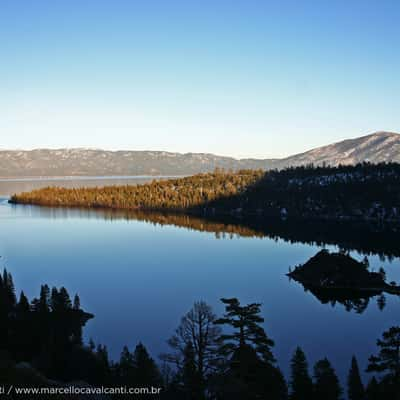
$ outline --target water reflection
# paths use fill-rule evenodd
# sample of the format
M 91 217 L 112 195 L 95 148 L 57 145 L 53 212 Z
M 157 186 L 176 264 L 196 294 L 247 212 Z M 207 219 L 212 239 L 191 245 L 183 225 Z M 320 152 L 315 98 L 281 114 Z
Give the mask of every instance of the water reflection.
M 364 312 L 370 304 L 371 299 L 376 299 L 376 305 L 382 312 L 386 305 L 386 297 L 383 292 L 378 290 L 376 291 L 372 290 L 370 291 L 350 289 L 323 289 L 304 284 L 302 284 L 305 292 L 309 292 L 311 294 L 322 304 L 329 304 L 333 307 L 340 304 L 348 312 L 352 311 L 360 314 Z
M 254 217 L 238 218 L 230 216 L 201 218 L 195 215 L 142 211 L 103 209 L 61 208 L 22 205 L 12 205 L 11 207 L 21 213 L 34 217 L 60 219 L 76 218 L 95 219 L 100 219 L 108 221 L 127 220 L 141 221 L 158 226 L 173 226 L 203 232 L 215 233 L 215 238 L 232 238 L 237 237 L 260 238 L 269 238 L 276 241 L 281 240 L 290 243 L 301 243 L 321 247 L 333 245 L 345 250 L 354 251 L 369 255 L 378 255 L 383 262 L 387 258 L 390 262 L 395 257 L 400 257 L 400 249 L 399 245 L 400 235 L 396 228 L 390 229 L 382 229 L 375 224 L 328 221 L 312 221 L 286 220 L 270 218 L 266 219 Z
M 371 255 L 376 254 L 380 256 L 382 261 L 386 259 L 390 261 L 395 257 L 400 257 L 400 247 L 398 246 L 400 235 L 397 227 L 384 227 L 377 223 L 368 223 L 336 221 L 306 221 L 291 219 L 284 220 L 277 218 L 265 218 L 258 216 L 248 217 L 228 216 L 213 216 L 208 215 L 204 218 L 199 216 L 180 214 L 107 209 L 101 210 L 51 208 L 31 206 L 13 206 L 14 210 L 18 207 L 18 212 L 33 217 L 60 219 L 76 218 L 113 220 L 131 220 L 142 221 L 159 226 L 169 225 L 198 231 L 215 233 L 216 238 L 250 237 L 257 238 L 269 238 L 276 241 L 281 240 L 290 243 L 302 243 L 322 247 L 328 245 L 334 245 L 347 250 L 352 250 Z M 69 188 L 102 186 L 128 184 L 138 184 L 148 182 L 154 179 L 164 179 L 169 177 L 141 176 L 115 176 L 113 177 L 79 177 L 24 179 L 0 179 L 0 195 L 5 203 L 7 197 L 14 193 L 50 186 L 61 186 Z
M 348 372 L 348 354 L 356 354 L 365 365 L 365 356 L 375 351 L 375 339 L 389 326 L 398 324 L 398 298 L 389 295 L 384 299 L 377 295 L 369 301 L 369 305 L 379 300 L 384 312 L 371 306 L 361 314 L 345 311 L 344 304 L 337 301 L 334 309 L 321 303 L 319 299 L 304 292 L 300 285 L 289 284 L 285 275 L 289 265 L 293 266 L 315 254 L 324 243 L 357 249 L 373 253 L 378 249 L 387 259 L 399 250 L 395 232 L 383 233 L 373 229 L 362 231 L 361 227 L 337 225 L 274 220 L 225 218 L 204 218 L 187 215 L 101 210 L 92 210 L 11 206 L 5 197 L 0 207 L 0 255 L 18 283 L 17 289 L 23 288 L 31 299 L 38 295 L 37 288 L 45 282 L 53 286 L 66 286 L 70 292 L 81 294 L 82 306 L 97 317 L 87 325 L 87 338 L 92 337 L 96 342 L 109 344 L 111 358 L 117 358 L 123 345 L 132 345 L 142 339 L 154 355 L 165 351 L 165 341 L 159 338 L 169 338 L 180 318 L 195 300 L 204 299 L 220 314 L 220 297 L 238 297 L 244 302 L 261 302 L 265 308 L 266 330 L 277 340 L 276 355 L 282 365 L 289 365 L 288 357 L 299 343 L 313 360 L 327 355 L 342 374 Z M 389 280 L 399 280 L 399 261 L 381 263 L 377 257 L 371 257 L 371 267 L 376 269 L 383 265 L 388 272 Z M 364 308 L 356 302 L 350 298 L 353 311 Z M 350 339 L 345 342 L 337 339 L 344 335 Z M 236 240 L 214 240 L 214 238 L 231 238 Z M 343 298 L 346 305 L 349 299 Z

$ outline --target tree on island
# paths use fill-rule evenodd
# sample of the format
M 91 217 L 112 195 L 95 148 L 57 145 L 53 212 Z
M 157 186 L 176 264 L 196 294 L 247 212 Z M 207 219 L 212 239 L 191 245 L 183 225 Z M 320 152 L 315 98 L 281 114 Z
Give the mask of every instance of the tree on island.
M 348 376 L 347 380 L 348 390 L 348 400 L 365 400 L 365 392 L 364 387 L 361 380 L 359 369 L 356 357 L 352 356 L 351 365 Z
M 74 297 L 73 305 L 73 309 L 75 310 L 79 310 L 80 308 L 80 299 L 78 294 L 77 293 Z
M 313 395 L 313 383 L 308 371 L 308 365 L 305 354 L 300 347 L 297 347 L 291 361 L 291 375 L 290 386 L 291 390 L 290 399 L 295 400 L 311 399 Z

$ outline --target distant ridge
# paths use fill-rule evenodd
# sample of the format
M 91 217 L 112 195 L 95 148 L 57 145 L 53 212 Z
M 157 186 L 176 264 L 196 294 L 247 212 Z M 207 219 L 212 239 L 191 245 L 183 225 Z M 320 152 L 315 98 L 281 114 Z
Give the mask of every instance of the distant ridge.
M 368 135 L 353 139 L 344 140 L 333 144 L 313 149 L 304 153 L 294 155 L 278 161 L 277 166 L 281 168 L 288 166 L 297 166 L 312 163 L 318 165 L 324 163 L 335 166 L 339 164 L 353 165 L 362 162 L 369 162 L 373 163 L 386 162 L 400 162 L 400 134 L 392 132 L 385 132 L 381 131 Z
M 366 161 L 373 163 L 384 162 L 400 162 L 400 134 L 391 132 L 377 132 L 372 134 L 354 139 L 350 139 L 314 149 L 282 159 L 243 159 L 239 160 L 231 157 L 224 157 L 206 153 L 177 153 L 161 151 L 111 151 L 95 149 L 78 148 L 74 149 L 39 149 L 27 151 L 23 150 L 0 150 L 0 177 L 77 176 L 107 176 L 140 175 L 188 175 L 203 172 L 208 172 L 218 168 L 237 170 L 242 169 L 260 169 L 282 168 L 309 164 L 322 165 L 354 164 Z

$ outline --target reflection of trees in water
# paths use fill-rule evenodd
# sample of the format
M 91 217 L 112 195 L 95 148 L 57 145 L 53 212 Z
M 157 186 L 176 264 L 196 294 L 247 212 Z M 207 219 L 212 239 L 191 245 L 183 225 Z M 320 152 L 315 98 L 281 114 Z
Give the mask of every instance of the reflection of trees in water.
M 61 208 L 30 206 L 22 206 L 27 210 L 34 210 L 33 213 L 44 217 L 59 218 L 85 218 L 104 219 L 109 221 L 120 220 L 137 220 L 162 226 L 169 225 L 205 232 L 215 233 L 217 238 L 232 238 L 238 236 L 259 238 L 266 237 L 276 241 L 281 240 L 291 243 L 304 243 L 317 246 L 334 245 L 347 250 L 355 250 L 361 253 L 370 255 L 374 254 L 379 255 L 382 260 L 389 259 L 390 261 L 395 257 L 400 257 L 399 234 L 396 230 L 374 224 L 347 222 L 289 219 L 285 220 L 278 218 L 266 218 L 254 216 L 249 217 L 227 216 L 213 216 L 207 215 L 203 217 L 182 213 L 139 211 L 104 209 Z
M 102 219 L 108 221 L 129 220 L 143 221 L 158 226 L 165 226 L 170 225 L 198 231 L 214 233 L 217 238 L 232 238 L 237 236 L 250 237 L 266 237 L 264 233 L 233 221 L 225 220 L 221 222 L 185 214 L 177 214 L 157 212 L 103 209 L 91 210 L 93 209 L 71 208 L 61 208 L 30 206 L 22 206 L 26 209 L 32 209 L 38 214 L 43 217 L 58 218 L 75 218 Z
M 381 311 L 385 308 L 386 304 L 386 298 L 384 294 L 383 293 L 378 297 L 377 302 L 378 307 Z
M 309 292 L 323 304 L 330 304 L 333 308 L 338 304 L 343 306 L 347 312 L 353 311 L 360 314 L 364 312 L 370 304 L 371 299 L 376 298 L 376 304 L 382 312 L 386 305 L 386 297 L 382 291 L 373 291 L 346 289 L 322 289 L 302 284 L 305 292 Z
M 318 246 L 334 245 L 347 250 L 355 250 L 365 254 L 378 254 L 382 260 L 389 259 L 400 256 L 400 248 L 397 244 L 399 239 L 398 231 L 387 229 L 381 229 L 378 225 L 368 224 L 342 223 L 330 221 L 319 221 L 285 220 L 274 218 L 266 218 L 248 217 L 244 218 L 226 217 L 211 217 L 201 218 L 189 215 L 140 212 L 131 213 L 126 217 L 162 225 L 173 225 L 206 232 L 215 232 L 218 238 L 226 234 L 230 236 L 259 237 L 266 237 L 276 241 L 281 240 L 291 243 L 305 243 Z
M 400 257 L 400 248 L 397 244 L 400 236 L 396 230 L 384 229 L 378 225 L 374 224 L 327 221 L 284 220 L 276 218 L 247 217 L 243 218 L 233 217 L 210 217 L 200 218 L 192 215 L 145 212 L 141 212 L 125 213 L 123 217 L 130 219 L 143 220 L 147 222 L 162 225 L 174 225 L 200 231 L 215 232 L 219 238 L 227 233 L 228 236 L 267 237 L 276 241 L 281 240 L 291 243 L 300 242 L 319 246 L 334 245 L 347 250 L 355 250 L 365 254 L 378 254 L 382 260 L 387 258 L 391 261 L 395 257 Z M 107 213 L 108 218 L 116 218 L 116 213 Z

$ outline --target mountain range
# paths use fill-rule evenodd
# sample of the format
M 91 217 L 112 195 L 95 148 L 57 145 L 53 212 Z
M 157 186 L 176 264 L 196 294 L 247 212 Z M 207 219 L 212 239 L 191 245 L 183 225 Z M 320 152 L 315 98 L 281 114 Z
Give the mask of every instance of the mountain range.
M 4 150 L 0 150 L 0 177 L 13 177 L 96 176 L 157 175 L 188 175 L 203 172 L 208 172 L 218 168 L 237 170 L 242 169 L 280 169 L 291 166 L 297 166 L 310 164 L 323 165 L 355 164 L 361 162 L 400 162 L 400 134 L 389 132 L 376 132 L 369 135 L 353 139 L 345 140 L 280 159 L 238 159 L 205 153 L 177 153 L 161 151 L 112 151 L 80 148 L 68 149 Z

